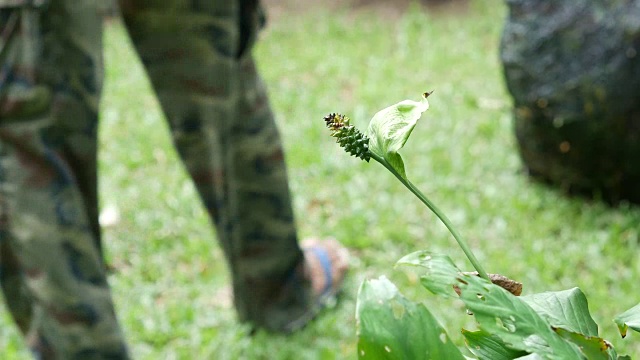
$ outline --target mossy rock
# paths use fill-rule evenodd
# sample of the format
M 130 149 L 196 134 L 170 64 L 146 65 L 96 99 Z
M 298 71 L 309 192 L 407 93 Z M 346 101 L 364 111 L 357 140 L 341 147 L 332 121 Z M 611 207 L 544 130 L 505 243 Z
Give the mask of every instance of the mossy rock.
M 559 186 L 568 191 L 592 195 L 613 203 L 623 200 L 640 203 L 640 0 L 508 0 L 509 12 L 501 43 L 501 55 L 507 87 L 514 99 L 515 130 L 521 156 L 531 175 Z

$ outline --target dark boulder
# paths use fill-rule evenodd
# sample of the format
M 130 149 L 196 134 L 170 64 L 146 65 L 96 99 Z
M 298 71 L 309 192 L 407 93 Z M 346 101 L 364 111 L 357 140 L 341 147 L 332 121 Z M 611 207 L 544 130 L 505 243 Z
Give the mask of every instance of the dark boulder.
M 508 0 L 509 14 L 501 42 L 501 55 L 507 87 L 514 99 L 515 130 L 522 159 L 532 175 L 557 185 L 571 192 L 587 193 L 614 203 L 624 199 L 640 204 L 640 0 Z

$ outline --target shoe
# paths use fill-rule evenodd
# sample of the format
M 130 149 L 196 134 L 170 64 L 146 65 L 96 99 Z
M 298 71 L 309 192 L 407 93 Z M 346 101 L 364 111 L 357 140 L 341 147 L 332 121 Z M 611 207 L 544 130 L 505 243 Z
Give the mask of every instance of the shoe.
M 335 305 L 337 296 L 341 289 L 349 266 L 349 257 L 348 250 L 335 239 L 329 239 L 321 241 L 316 239 L 308 239 L 303 241 L 301 247 L 303 251 L 305 259 L 305 277 L 309 280 L 312 292 L 311 308 L 304 315 L 289 323 L 285 331 L 289 333 L 299 330 L 312 320 L 321 310 Z
M 302 242 L 302 248 L 305 258 L 305 268 L 306 277 L 310 280 L 313 296 L 317 307 L 322 308 L 332 303 L 335 303 L 335 299 L 342 287 L 348 269 L 349 261 L 349 255 L 347 249 L 334 239 L 319 241 L 315 239 L 309 239 Z

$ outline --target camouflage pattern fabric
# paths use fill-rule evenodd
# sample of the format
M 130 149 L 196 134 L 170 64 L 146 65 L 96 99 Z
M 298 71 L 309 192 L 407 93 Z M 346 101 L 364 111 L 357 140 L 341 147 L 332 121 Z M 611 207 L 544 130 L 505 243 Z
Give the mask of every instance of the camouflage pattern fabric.
M 101 0 L 0 0 L 0 283 L 9 310 L 36 358 L 59 359 L 128 358 L 127 348 L 115 314 L 101 253 L 96 168 L 98 107 L 102 82 L 102 38 Z M 257 0 L 120 0 L 123 18 L 169 122 L 174 143 L 213 221 L 233 275 L 234 302 L 240 319 L 274 331 L 293 331 L 307 320 L 311 306 L 309 285 L 303 274 L 303 254 L 298 246 L 281 144 L 265 91 L 254 64 L 250 50 L 265 19 Z

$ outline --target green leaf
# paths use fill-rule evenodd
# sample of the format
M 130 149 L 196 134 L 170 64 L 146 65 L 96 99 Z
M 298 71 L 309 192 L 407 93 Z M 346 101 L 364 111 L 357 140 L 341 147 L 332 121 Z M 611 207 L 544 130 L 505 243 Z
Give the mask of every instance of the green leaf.
M 367 280 L 361 286 L 357 297 L 356 316 L 358 327 L 358 355 L 360 359 L 441 359 L 464 360 L 463 356 L 458 348 L 452 342 L 443 328 L 423 304 L 413 303 L 402 296 L 394 285 L 385 276 L 379 279 Z
M 587 299 L 582 291 L 578 288 L 574 288 L 568 290 L 553 292 L 548 292 L 524 296 L 520 297 L 539 314 L 547 320 L 552 326 L 589 336 L 598 336 L 598 327 L 589 312 Z
M 620 333 L 623 338 L 626 337 L 628 327 L 640 333 L 640 302 L 639 304 L 619 315 L 614 318 L 614 321 L 618 327 Z
M 400 262 L 421 266 L 428 270 L 427 275 L 421 277 L 422 284 L 429 289 L 436 289 L 438 294 L 448 287 L 456 285 L 460 288 L 462 300 L 475 317 L 481 329 L 501 339 L 508 348 L 537 354 L 550 359 L 579 359 L 583 358 L 577 346 L 566 341 L 553 331 L 551 325 L 540 315 L 524 301 L 498 286 L 482 278 L 467 274 L 460 273 L 448 257 L 425 253 L 414 253 Z
M 603 339 L 597 336 L 589 336 L 560 328 L 553 328 L 563 338 L 577 345 L 586 358 L 590 360 L 606 360 L 617 359 L 610 355 L 611 345 Z
M 434 294 L 452 298 L 455 294 L 453 289 L 453 285 L 458 283 L 457 279 L 460 271 L 448 256 L 442 254 L 438 254 L 427 251 L 418 251 L 407 255 L 400 259 L 395 265 L 405 265 L 418 266 L 426 269 L 426 273 L 421 278 L 421 284 L 428 290 Z
M 553 331 L 549 323 L 534 310 L 524 301 L 508 292 L 502 288 L 476 276 L 463 275 L 462 278 L 463 282 L 460 286 L 462 299 L 473 314 L 482 329 L 497 336 L 511 348 L 538 354 L 551 359 L 581 359 L 578 348 L 565 341 Z
M 405 100 L 381 110 L 373 116 L 367 131 L 367 135 L 370 139 L 369 146 L 369 151 L 377 156 L 382 158 L 406 180 L 406 176 L 403 161 L 398 152 L 404 145 L 421 116 L 429 108 L 429 104 L 425 96 L 422 101 L 418 102 L 410 100 Z
M 400 154 L 396 153 L 387 153 L 385 157 L 386 162 L 404 179 L 406 180 L 407 178 L 403 160 Z
M 481 360 L 512 360 L 529 354 L 527 352 L 511 349 L 499 338 L 482 330 L 476 331 L 470 331 L 463 329 L 462 332 L 466 340 L 467 345 L 470 351 Z

